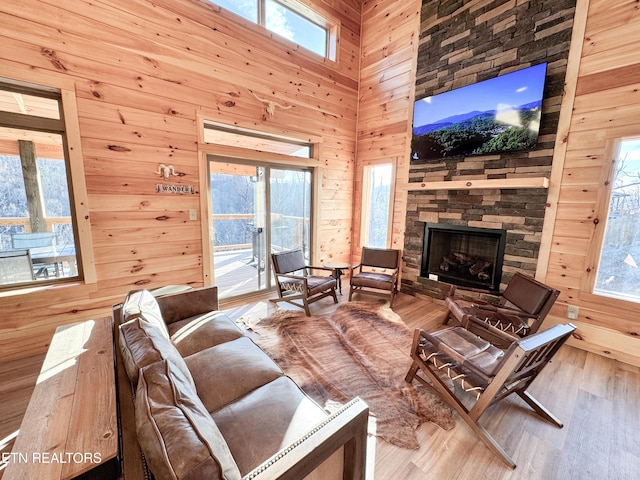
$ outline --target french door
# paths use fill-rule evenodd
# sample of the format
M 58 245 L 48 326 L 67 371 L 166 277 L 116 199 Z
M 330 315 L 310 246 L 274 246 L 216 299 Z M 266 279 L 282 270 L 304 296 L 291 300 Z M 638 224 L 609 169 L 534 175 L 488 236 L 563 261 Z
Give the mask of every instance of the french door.
M 220 298 L 230 298 L 270 289 L 274 287 L 269 253 L 301 248 L 306 258 L 310 259 L 312 169 L 285 167 L 253 162 L 232 161 L 209 155 L 210 186 L 212 205 L 211 234 L 213 242 L 213 259 L 215 283 L 218 287 Z

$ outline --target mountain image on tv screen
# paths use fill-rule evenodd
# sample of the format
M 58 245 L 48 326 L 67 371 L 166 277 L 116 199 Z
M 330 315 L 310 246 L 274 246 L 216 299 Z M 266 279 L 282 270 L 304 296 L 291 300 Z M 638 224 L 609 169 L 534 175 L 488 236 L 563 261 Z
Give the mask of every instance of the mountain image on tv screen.
M 417 100 L 414 106 L 412 148 L 412 161 L 431 160 L 447 157 L 475 155 L 486 155 L 509 151 L 533 150 L 537 142 L 540 123 L 546 67 L 544 63 L 451 91 Z

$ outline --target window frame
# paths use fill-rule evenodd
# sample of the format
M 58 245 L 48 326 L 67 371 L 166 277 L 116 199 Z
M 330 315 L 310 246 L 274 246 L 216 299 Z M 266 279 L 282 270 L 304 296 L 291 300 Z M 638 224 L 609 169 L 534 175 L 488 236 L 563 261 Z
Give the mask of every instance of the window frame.
M 337 48 L 339 29 L 339 22 L 324 15 L 321 15 L 305 4 L 297 0 L 270 0 L 279 4 L 284 8 L 296 14 L 312 24 L 317 26 L 326 32 L 325 45 L 325 51 L 324 56 L 296 42 L 285 37 L 274 31 L 267 28 L 266 23 L 266 0 L 256 0 L 257 13 L 256 11 L 257 22 L 231 11 L 220 5 L 214 0 L 204 0 L 231 14 L 244 20 L 260 27 L 270 34 L 276 35 L 279 40 L 292 43 L 310 54 L 330 61 L 337 62 Z
M 31 123 L 25 121 L 24 115 L 3 111 L 0 117 L 0 125 L 7 128 L 19 128 L 27 130 L 48 132 L 54 127 L 54 133 L 61 135 L 64 158 L 68 184 L 71 221 L 75 242 L 75 252 L 78 269 L 78 274 L 72 277 L 5 285 L 0 286 L 0 292 L 8 292 L 26 288 L 29 292 L 35 287 L 58 287 L 64 284 L 97 284 L 97 277 L 93 255 L 91 229 L 88 205 L 88 201 L 78 117 L 78 109 L 74 82 L 46 75 L 32 74 L 29 79 L 24 78 L 24 71 L 8 68 L 0 80 L 3 89 L 55 99 L 59 102 L 59 120 L 33 116 L 37 120 Z
M 588 258 L 594 267 L 587 270 L 587 274 L 584 278 L 586 283 L 585 290 L 596 299 L 606 299 L 615 303 L 623 302 L 619 305 L 640 304 L 640 298 L 632 298 L 622 294 L 618 295 L 596 290 L 597 281 L 604 245 L 609 214 L 611 206 L 617 167 L 619 163 L 622 143 L 626 141 L 640 139 L 640 134 L 607 140 L 605 148 L 605 156 L 613 160 L 603 166 L 604 187 L 600 189 L 597 202 L 596 217 L 601 228 L 596 229 L 589 249 Z

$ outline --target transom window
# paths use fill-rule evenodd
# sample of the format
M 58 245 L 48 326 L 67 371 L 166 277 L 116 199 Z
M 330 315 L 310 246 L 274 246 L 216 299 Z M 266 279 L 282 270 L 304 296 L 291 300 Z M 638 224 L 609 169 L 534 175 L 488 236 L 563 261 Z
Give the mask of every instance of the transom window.
M 287 156 L 303 158 L 312 158 L 313 153 L 312 144 L 293 139 L 270 135 L 261 132 L 251 131 L 245 129 L 235 128 L 206 121 L 204 123 L 204 143 L 234 147 L 279 154 Z
M 304 5 L 294 0 L 209 0 L 210 2 L 220 6 L 252 22 L 262 26 L 268 30 L 297 44 L 323 57 L 335 60 L 335 26 L 326 19 Z
M 594 293 L 616 298 L 640 303 L 640 137 L 621 141 L 618 148 L 605 231 L 603 240 Z
M 79 267 L 76 257 L 76 229 L 68 170 L 66 138 L 61 93 L 52 89 L 39 89 L 35 87 L 0 83 L 0 172 L 2 179 L 0 183 L 0 288 L 38 282 L 53 282 L 79 276 Z

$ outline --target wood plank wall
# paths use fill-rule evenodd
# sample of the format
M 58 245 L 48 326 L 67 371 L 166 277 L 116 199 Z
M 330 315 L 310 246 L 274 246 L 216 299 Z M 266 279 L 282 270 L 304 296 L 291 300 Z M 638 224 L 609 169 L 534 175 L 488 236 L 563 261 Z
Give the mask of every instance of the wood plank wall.
M 572 103 L 561 115 L 564 119 L 561 142 L 556 147 L 561 157 L 554 159 L 553 184 L 549 190 L 558 192 L 550 201 L 550 215 L 545 219 L 544 242 L 548 245 L 541 253 L 541 278 L 563 291 L 549 318 L 549 322 L 566 322 L 566 306 L 570 304 L 579 306 L 579 335 L 570 341 L 574 346 L 640 366 L 639 330 L 637 324 L 639 305 L 590 294 L 589 278 L 595 270 L 600 234 L 604 221 L 594 224 L 593 220 L 606 218 L 605 184 L 609 178 L 611 156 L 609 150 L 612 139 L 640 134 L 637 120 L 640 116 L 640 56 L 636 53 L 640 36 L 640 15 L 635 1 L 577 0 L 576 21 L 583 22 L 578 37 L 573 39 L 572 62 L 577 62 L 577 75 L 567 77 L 566 96 L 576 92 L 574 112 Z M 394 1 L 363 1 L 362 59 L 355 194 L 353 257 L 359 258 L 359 232 L 362 168 L 366 165 L 391 159 L 397 166 L 392 245 L 402 249 L 405 232 L 408 168 L 403 168 L 402 162 L 408 159 L 407 142 L 410 135 L 412 102 L 415 94 L 398 76 L 398 82 L 385 82 L 389 77 L 385 70 L 400 72 L 411 63 L 402 56 L 402 45 L 416 41 L 420 27 L 405 15 L 420 6 L 419 2 L 393 7 Z M 490 8 L 492 1 L 472 1 L 476 8 Z M 405 78 L 415 78 L 410 70 Z
M 357 261 L 360 257 L 361 247 L 360 228 L 362 205 L 362 181 L 364 166 L 385 163 L 393 164 L 396 174 L 394 190 L 390 248 L 402 249 L 404 244 L 405 219 L 407 204 L 407 185 L 409 173 L 410 146 L 416 65 L 419 36 L 421 2 L 417 0 L 406 1 L 388 0 L 364 0 L 362 10 L 362 62 L 361 67 L 357 138 L 357 163 L 354 193 L 355 204 L 353 226 L 353 258 Z
M 566 306 L 570 304 L 580 307 L 577 323 L 579 336 L 570 342 L 580 348 L 640 366 L 640 328 L 638 324 L 640 309 L 638 304 L 591 294 L 597 265 L 599 249 L 608 209 L 608 185 L 612 180 L 613 143 L 617 138 L 640 137 L 640 56 L 637 49 L 640 38 L 640 15 L 636 1 L 579 0 L 578 9 L 581 15 L 586 15 L 584 34 L 577 49 L 579 60 L 576 83 L 569 90 L 575 89 L 574 107 L 568 128 L 566 151 L 557 174 L 559 185 L 555 216 L 551 220 L 553 227 L 546 276 L 548 282 L 561 288 L 562 292 L 556 305 L 551 312 L 552 320 L 566 320 Z
M 196 0 L 108 0 L 64 2 L 49 0 L 11 0 L 0 3 L 0 73 L 16 72 L 36 83 L 51 79 L 74 83 L 76 89 L 96 267 L 97 283 L 0 297 L 0 362 L 43 351 L 56 325 L 103 315 L 132 288 L 177 283 L 204 284 L 202 239 L 199 223 L 188 223 L 188 209 L 200 209 L 199 196 L 158 196 L 151 192 L 157 178 L 153 174 L 159 163 L 174 163 L 185 175 L 180 181 L 198 186 L 203 147 L 197 143 L 198 113 L 224 123 L 321 137 L 322 194 L 319 200 L 327 202 L 320 219 L 320 257 L 346 260 L 359 257 L 360 170 L 367 164 L 394 161 L 397 170 L 392 246 L 403 246 L 410 135 L 420 1 L 378 0 L 339 0 L 308 1 L 320 13 L 326 13 L 341 22 L 338 63 L 319 62 L 287 42 L 272 39 L 264 32 Z M 580 280 L 593 263 L 591 252 L 599 228 L 593 224 L 606 174 L 608 139 L 637 134 L 640 103 L 638 97 L 640 21 L 635 0 L 579 0 L 578 9 L 588 7 L 587 32 L 583 40 L 575 113 L 571 115 L 567 151 L 561 171 L 557 214 L 550 219 L 551 242 L 546 278 L 563 290 L 551 319 L 563 320 L 566 303 L 580 306 L 578 346 L 631 363 L 640 363 L 636 323 L 638 306 L 591 295 Z M 263 107 L 247 91 L 248 87 L 296 108 L 278 111 L 273 119 L 265 119 Z M 364 27 L 360 46 L 360 21 Z
M 93 247 L 87 254 L 96 264 L 97 283 L 0 295 L 0 363 L 44 351 L 57 325 L 110 314 L 111 305 L 121 300 L 129 290 L 173 284 L 203 285 L 206 281 L 203 230 L 199 222 L 189 221 L 189 209 L 201 210 L 202 163 L 207 151 L 216 149 L 199 143 L 199 118 L 296 137 L 320 139 L 320 154 L 314 165 L 322 168 L 319 228 L 319 259 L 348 260 L 351 246 L 352 201 L 360 46 L 360 0 L 314 0 L 308 2 L 318 13 L 340 23 L 337 62 L 323 60 L 203 0 L 77 0 L 69 3 L 52 0 L 9 0 L 0 3 L 0 75 L 48 85 L 51 80 L 72 85 L 76 91 Z M 173 164 L 182 176 L 171 182 L 195 186 L 197 195 L 158 195 L 154 189 L 160 179 L 155 173 L 160 163 Z M 257 95 L 294 107 L 277 111 L 272 119 L 248 89 L 253 89 Z

